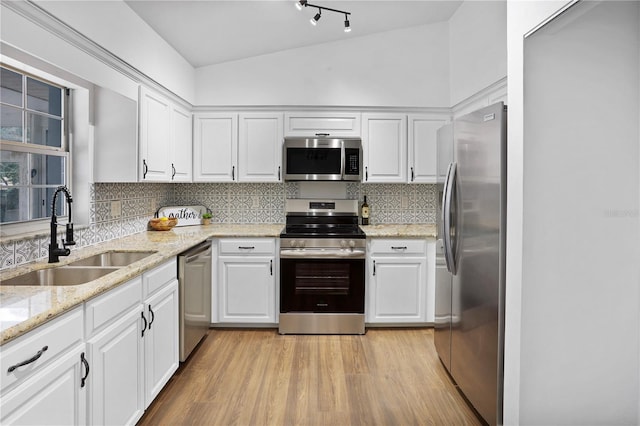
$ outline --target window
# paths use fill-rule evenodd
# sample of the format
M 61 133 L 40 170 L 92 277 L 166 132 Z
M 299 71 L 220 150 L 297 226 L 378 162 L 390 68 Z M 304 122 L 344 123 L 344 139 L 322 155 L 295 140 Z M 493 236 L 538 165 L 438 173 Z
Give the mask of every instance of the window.
M 2 66 L 0 78 L 0 148 L 0 224 L 7 224 L 32 221 L 50 217 L 52 198 L 56 188 L 69 182 L 69 158 L 66 133 L 65 113 L 67 106 L 67 90 L 63 87 L 53 84 L 13 69 Z M 67 214 L 63 196 L 57 199 L 56 214 L 62 216 Z

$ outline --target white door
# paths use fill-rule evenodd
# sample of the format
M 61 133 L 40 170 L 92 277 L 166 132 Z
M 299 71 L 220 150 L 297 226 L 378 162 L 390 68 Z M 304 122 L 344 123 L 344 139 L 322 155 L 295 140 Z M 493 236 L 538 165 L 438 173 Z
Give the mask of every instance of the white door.
M 142 310 L 142 305 L 131 310 L 113 325 L 95 337 L 89 340 L 87 347 L 91 373 L 89 408 L 89 423 L 97 425 L 124 425 L 135 424 L 141 417 L 145 409 L 144 400 L 144 351 L 142 331 L 145 321 L 141 318 Z
M 172 147 L 171 166 L 171 180 L 175 182 L 190 182 L 192 179 L 192 120 L 190 112 L 174 105 L 171 110 L 172 120 L 172 139 L 171 143 Z
M 203 113 L 194 115 L 194 139 L 193 154 L 194 182 L 230 182 L 237 180 L 237 147 L 238 141 L 237 114 L 213 113 Z
M 364 157 L 364 182 L 379 183 L 405 183 L 407 179 L 407 119 L 405 114 L 362 114 L 362 134 Z
M 426 259 L 406 258 L 373 258 L 370 270 L 369 291 L 368 322 L 374 323 L 425 322 L 426 268 Z
M 169 181 L 171 177 L 170 171 L 171 145 L 171 107 L 168 100 L 142 87 L 140 91 L 140 157 L 142 162 L 140 180 L 149 181 Z
M 408 181 L 412 183 L 436 183 L 437 175 L 437 130 L 445 124 L 446 120 L 440 117 L 436 117 L 427 115 L 410 115 L 408 119 L 408 128 L 409 170 Z
M 220 322 L 257 323 L 275 323 L 275 265 L 272 257 L 247 256 L 245 257 L 221 257 L 219 261 L 220 281 L 219 310 Z
M 178 295 L 178 281 L 176 280 L 171 283 L 148 299 L 145 304 L 145 313 L 148 323 L 144 338 L 145 354 L 145 409 L 149 405 L 168 381 L 179 366 Z
M 0 408 L 0 423 L 4 425 L 17 424 L 42 425 L 80 425 L 87 424 L 86 411 L 87 398 L 86 393 L 87 386 L 81 386 L 82 378 L 86 376 L 86 369 L 81 360 L 81 354 L 84 354 L 84 344 L 80 344 L 61 357 L 42 371 L 2 397 Z
M 239 180 L 246 182 L 280 182 L 281 176 L 283 129 L 283 113 L 246 113 L 239 116 L 239 137 L 238 166 Z

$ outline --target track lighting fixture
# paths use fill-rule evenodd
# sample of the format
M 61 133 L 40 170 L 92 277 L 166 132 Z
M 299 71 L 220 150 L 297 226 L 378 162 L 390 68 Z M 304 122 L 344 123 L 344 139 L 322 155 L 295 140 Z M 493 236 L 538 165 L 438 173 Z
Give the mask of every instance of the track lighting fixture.
M 351 31 L 350 24 L 349 19 L 348 21 L 348 16 L 349 15 L 345 14 L 344 28 L 344 32 L 349 32 Z
M 318 9 L 318 13 L 310 20 L 310 23 L 315 26 L 321 17 L 321 9 Z
M 295 3 L 296 8 L 301 11 L 305 7 L 315 7 L 318 11 L 315 15 L 310 21 L 311 24 L 315 26 L 320 19 L 323 10 L 344 14 L 345 18 L 344 25 L 344 32 L 350 32 L 351 30 L 349 19 L 350 12 L 343 11 L 331 8 L 311 4 L 306 0 L 300 0 Z

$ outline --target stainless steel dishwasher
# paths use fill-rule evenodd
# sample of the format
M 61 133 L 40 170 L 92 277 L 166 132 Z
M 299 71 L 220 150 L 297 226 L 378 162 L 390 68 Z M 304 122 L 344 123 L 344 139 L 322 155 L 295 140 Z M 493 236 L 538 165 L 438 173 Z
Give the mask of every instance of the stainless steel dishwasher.
M 178 269 L 180 300 L 179 314 L 180 318 L 180 361 L 184 362 L 194 348 L 206 334 L 210 326 L 211 320 L 212 250 L 210 241 L 205 241 L 178 256 Z

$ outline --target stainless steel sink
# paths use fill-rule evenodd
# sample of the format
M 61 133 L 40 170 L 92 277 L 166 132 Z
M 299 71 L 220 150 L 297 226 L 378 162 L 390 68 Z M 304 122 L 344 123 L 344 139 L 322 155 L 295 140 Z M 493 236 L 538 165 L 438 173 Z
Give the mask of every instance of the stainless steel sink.
M 154 251 L 107 251 L 109 252 L 100 253 L 68 264 L 67 266 L 104 266 L 123 267 L 145 258 L 155 253 Z
M 5 280 L 1 282 L 1 286 L 70 286 L 84 284 L 97 279 L 119 269 L 116 267 L 95 267 L 71 268 L 63 266 L 34 271 Z

